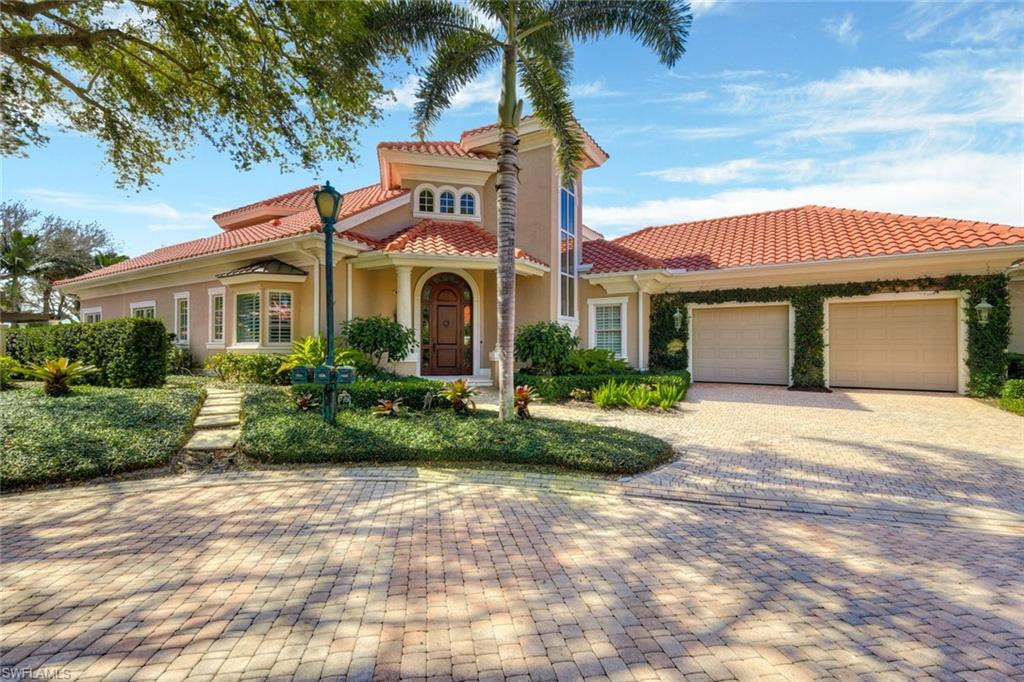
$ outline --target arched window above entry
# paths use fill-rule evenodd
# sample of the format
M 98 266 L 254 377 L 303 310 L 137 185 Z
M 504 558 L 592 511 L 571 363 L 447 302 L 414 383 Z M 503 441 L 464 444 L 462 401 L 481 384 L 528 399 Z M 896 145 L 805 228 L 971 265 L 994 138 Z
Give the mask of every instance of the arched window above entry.
M 464 192 L 460 198 L 460 215 L 471 216 L 476 215 L 476 201 L 474 195 L 469 192 Z
M 455 211 L 455 197 L 453 192 L 445 190 L 440 194 L 439 211 L 440 213 L 449 214 L 453 214 Z
M 428 189 L 424 189 L 419 192 L 418 199 L 418 208 L 419 212 L 430 213 L 434 211 L 434 194 L 432 190 Z

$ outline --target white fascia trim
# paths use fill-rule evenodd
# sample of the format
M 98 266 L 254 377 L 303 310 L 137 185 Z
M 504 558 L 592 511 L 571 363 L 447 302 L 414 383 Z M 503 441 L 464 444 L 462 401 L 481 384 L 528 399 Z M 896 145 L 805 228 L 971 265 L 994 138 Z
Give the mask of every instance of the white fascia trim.
M 304 282 L 308 277 L 308 275 L 268 274 L 260 274 L 256 273 L 222 278 L 217 278 L 221 281 L 233 285 L 261 282 Z
M 628 360 L 628 335 L 627 331 L 628 325 L 628 296 L 621 297 L 587 298 L 588 310 L 588 325 L 589 329 L 588 348 L 596 348 L 596 306 L 620 305 L 620 322 L 621 352 L 617 357 Z
M 469 269 L 496 270 L 497 258 L 489 256 L 448 256 L 433 254 L 420 254 L 394 253 L 375 251 L 353 259 L 353 267 L 360 269 L 367 269 L 407 265 L 415 267 L 463 267 Z M 550 271 L 549 267 L 526 259 L 516 258 L 516 273 L 522 275 L 540 275 Z
M 410 202 L 412 194 L 408 192 L 393 198 L 375 206 L 371 207 L 337 222 L 335 227 L 336 233 L 342 233 L 370 220 L 385 214 Z

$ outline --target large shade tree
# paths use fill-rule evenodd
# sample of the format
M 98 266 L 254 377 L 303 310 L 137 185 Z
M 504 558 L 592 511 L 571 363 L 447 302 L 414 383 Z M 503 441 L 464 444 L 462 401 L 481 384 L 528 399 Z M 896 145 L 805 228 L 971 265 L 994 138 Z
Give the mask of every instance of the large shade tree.
M 556 143 L 558 164 L 565 180 L 574 180 L 583 162 L 583 140 L 568 93 L 571 78 L 574 42 L 594 40 L 620 34 L 629 35 L 653 50 L 663 63 L 672 67 L 684 53 L 691 17 L 688 4 L 679 0 L 473 0 L 467 5 L 445 0 L 385 0 L 368 8 L 369 34 L 386 53 L 404 48 L 429 50 L 429 62 L 424 69 L 416 95 L 414 126 L 419 137 L 425 137 L 458 92 L 489 67 L 500 67 L 502 87 L 498 108 L 499 146 L 497 173 L 499 207 L 497 280 L 500 417 L 512 419 L 515 282 L 514 260 L 519 172 L 518 146 L 523 104 L 518 88 L 522 86 L 537 118 L 549 129 Z
M 243 169 L 268 161 L 314 169 L 325 160 L 351 161 L 358 127 L 377 118 L 385 90 L 380 81 L 379 59 L 387 57 L 364 38 L 362 18 L 368 6 L 357 2 L 292 2 L 277 0 L 191 0 L 187 2 L 148 0 L 0 0 L 0 153 L 16 156 L 47 142 L 48 127 L 80 132 L 99 139 L 122 187 L 146 186 L 164 166 L 183 154 L 197 138 L 205 138 Z

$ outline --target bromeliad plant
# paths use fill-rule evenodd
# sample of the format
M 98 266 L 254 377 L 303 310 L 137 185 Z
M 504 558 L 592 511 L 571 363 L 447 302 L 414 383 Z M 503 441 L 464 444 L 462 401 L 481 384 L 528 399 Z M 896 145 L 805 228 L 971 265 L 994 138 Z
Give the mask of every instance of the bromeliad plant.
M 314 410 L 320 406 L 320 401 L 314 393 L 310 392 L 304 392 L 295 396 L 294 399 L 297 409 L 302 412 Z
M 33 378 L 39 379 L 44 382 L 43 390 L 46 395 L 53 397 L 63 396 L 69 393 L 71 384 L 82 382 L 86 377 L 99 371 L 95 366 L 85 365 L 80 361 L 71 362 L 68 358 L 62 357 L 55 360 L 51 360 L 41 365 L 31 365 L 23 369 L 22 373 Z
M 516 387 L 514 395 L 514 405 L 517 418 L 522 419 L 527 419 L 531 417 L 529 410 L 529 405 L 537 398 L 537 394 L 534 388 L 528 385 L 521 385 Z
M 393 418 L 399 416 L 402 402 L 402 398 L 398 398 L 390 400 L 381 399 L 378 405 L 372 408 L 372 413 L 376 416 Z
M 458 379 L 450 382 L 438 392 L 438 396 L 446 400 L 452 407 L 457 414 L 468 414 L 476 411 L 476 405 L 473 399 L 478 393 L 477 389 L 470 386 L 466 380 L 462 379 Z

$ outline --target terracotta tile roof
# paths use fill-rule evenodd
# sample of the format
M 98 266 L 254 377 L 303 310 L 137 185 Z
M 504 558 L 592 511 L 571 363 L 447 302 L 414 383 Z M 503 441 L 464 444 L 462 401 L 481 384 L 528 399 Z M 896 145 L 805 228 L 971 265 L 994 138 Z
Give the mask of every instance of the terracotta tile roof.
M 299 235 L 320 230 L 320 220 L 315 208 L 311 207 L 292 215 L 190 241 L 161 248 L 134 258 L 70 279 L 56 283 L 62 285 L 90 280 L 106 276 L 230 250 Z M 375 184 L 345 193 L 339 220 L 351 217 L 399 196 L 407 194 L 409 190 L 386 190 Z M 288 201 L 299 201 L 301 192 L 307 194 L 311 206 L 314 186 L 280 196 L 289 197 Z M 340 238 L 349 238 L 348 233 L 339 233 Z M 355 235 L 358 241 L 365 241 L 359 235 Z
M 499 128 L 497 123 L 493 123 L 488 125 L 482 126 L 464 131 L 460 134 L 460 141 L 465 140 L 465 138 Z M 581 125 L 577 122 L 581 133 L 603 154 L 607 157 L 609 156 L 608 152 L 601 147 L 593 136 Z M 521 123 L 535 118 L 533 114 L 522 117 Z
M 613 240 L 614 245 L 627 248 L 670 269 L 708 270 L 738 267 L 954 250 L 1024 243 L 1024 228 L 971 221 L 811 206 L 663 226 L 649 227 Z M 595 262 L 593 272 L 631 271 L 628 261 L 618 264 L 605 254 L 600 266 Z
M 465 158 L 491 159 L 495 158 L 493 154 L 467 150 L 459 142 L 449 141 L 426 141 L 422 142 L 412 141 L 397 141 L 393 142 L 382 142 L 378 144 L 378 148 L 391 149 L 402 151 Z
M 495 257 L 497 253 L 497 244 L 495 236 L 478 226 L 463 222 L 444 222 L 426 219 L 421 221 L 389 238 L 379 249 L 384 252 L 461 256 L 476 256 Z M 526 259 L 546 267 L 544 262 L 532 256 L 521 249 L 516 249 L 516 258 Z
M 279 206 L 288 208 L 305 209 L 314 207 L 312 193 L 320 185 L 311 185 L 287 193 L 255 202 L 213 215 L 213 220 L 261 206 Z
M 582 246 L 581 263 L 592 265 L 592 273 L 646 270 L 662 268 L 661 262 L 645 256 L 628 248 L 603 239 L 583 241 Z

